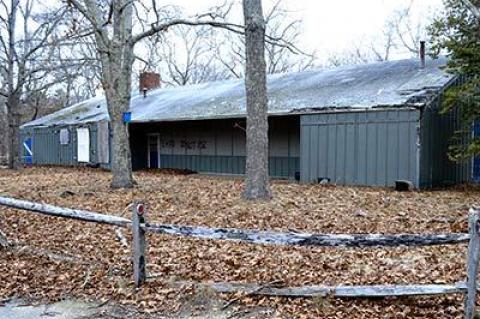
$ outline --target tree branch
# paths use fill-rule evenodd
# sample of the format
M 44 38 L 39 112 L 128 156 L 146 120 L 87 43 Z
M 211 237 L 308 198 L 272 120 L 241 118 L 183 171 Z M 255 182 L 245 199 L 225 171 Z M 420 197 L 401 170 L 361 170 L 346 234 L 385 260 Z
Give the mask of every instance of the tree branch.
M 171 27 L 178 25 L 201 26 L 209 26 L 217 28 L 221 28 L 238 34 L 244 34 L 244 26 L 236 24 L 216 21 L 209 20 L 205 21 L 199 20 L 174 19 L 168 22 L 156 25 L 154 25 L 148 30 L 137 35 L 133 36 L 131 41 L 133 45 L 134 44 L 147 37 L 153 36 L 157 33 L 168 30 Z
M 469 0 L 461 0 L 461 1 L 464 5 L 468 7 L 468 8 L 474 16 L 478 19 L 480 19 L 480 8 L 476 6 Z

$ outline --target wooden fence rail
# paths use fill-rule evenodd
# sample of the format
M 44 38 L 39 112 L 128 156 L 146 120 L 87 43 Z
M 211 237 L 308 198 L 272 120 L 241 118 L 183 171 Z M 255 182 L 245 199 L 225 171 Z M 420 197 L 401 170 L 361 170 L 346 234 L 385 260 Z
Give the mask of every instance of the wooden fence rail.
M 174 225 L 151 224 L 147 222 L 146 215 L 141 205 L 142 209 L 141 216 L 143 223 L 132 223 L 133 232 L 149 232 L 214 240 L 228 240 L 239 241 L 254 244 L 271 244 L 282 245 L 342 247 L 369 247 L 424 246 L 454 244 L 469 242 L 467 261 L 468 274 L 466 283 L 462 282 L 451 285 L 410 285 L 406 286 L 390 285 L 360 286 L 341 286 L 337 287 L 319 286 L 284 288 L 255 285 L 224 283 L 203 284 L 218 292 L 244 292 L 250 294 L 262 294 L 278 296 L 322 296 L 329 295 L 339 297 L 373 297 L 430 295 L 466 293 L 464 319 L 474 319 L 477 289 L 476 285 L 480 253 L 480 240 L 479 229 L 480 211 L 472 209 L 469 213 L 469 234 L 430 234 L 368 235 L 352 235 L 348 234 L 336 235 L 309 234 L 292 232 L 287 233 L 234 229 L 197 227 Z M 134 256 L 142 256 L 145 262 L 145 240 L 142 244 L 133 244 L 139 251 L 134 252 Z M 137 271 L 146 275 L 145 268 Z M 138 209 L 134 208 L 133 215 L 138 214 Z M 144 282 L 146 277 L 137 281 Z
M 465 281 L 454 284 L 435 284 L 413 285 L 381 285 L 359 286 L 313 286 L 287 287 L 252 284 L 234 283 L 218 283 L 201 284 L 220 293 L 235 293 L 239 292 L 248 294 L 252 294 L 252 291 L 257 295 L 277 296 L 286 297 L 314 297 L 318 296 L 323 297 L 328 296 L 342 298 L 370 298 L 393 297 L 418 296 L 427 296 L 466 293 L 467 289 Z
M 371 234 L 314 234 L 290 232 L 283 233 L 277 232 L 236 229 L 197 227 L 146 223 L 139 226 L 147 232 L 183 236 L 204 239 L 237 241 L 255 244 L 265 244 L 278 245 L 301 246 L 342 247 L 373 247 L 377 246 L 386 247 L 409 246 L 426 246 L 441 245 L 465 243 L 469 241 L 469 234 L 458 233 L 446 234 L 397 234 L 393 235 Z
M 108 224 L 123 227 L 127 227 L 131 224 L 131 220 L 116 216 L 97 213 L 83 210 L 79 210 L 59 207 L 47 204 L 5 197 L 0 197 L 0 205 L 23 210 L 39 213 L 52 216 L 81 220 L 81 221 L 99 223 Z
M 337 247 L 384 247 L 407 246 L 424 246 L 468 243 L 467 268 L 467 281 L 454 284 L 436 285 L 403 285 L 343 286 L 334 287 L 322 286 L 290 287 L 272 287 L 265 285 L 230 283 L 222 283 L 200 284 L 209 286 L 219 292 L 245 292 L 251 294 L 263 294 L 281 296 L 323 296 L 328 295 L 340 297 L 374 297 L 431 295 L 461 293 L 466 294 L 464 319 L 473 319 L 475 315 L 475 309 L 477 289 L 477 278 L 480 255 L 480 210 L 471 209 L 469 213 L 469 233 L 435 234 L 402 234 L 392 235 L 370 234 L 311 234 L 291 232 L 286 233 L 250 230 L 219 228 L 196 227 L 175 225 L 153 224 L 148 223 L 144 204 L 137 202 L 132 205 L 132 220 L 115 216 L 95 213 L 88 211 L 63 208 L 51 205 L 4 197 L 0 197 L 0 205 L 53 216 L 76 219 L 82 221 L 100 223 L 132 228 L 132 243 L 135 286 L 140 287 L 146 280 L 146 240 L 145 236 L 147 232 L 214 240 L 230 240 L 256 244 Z

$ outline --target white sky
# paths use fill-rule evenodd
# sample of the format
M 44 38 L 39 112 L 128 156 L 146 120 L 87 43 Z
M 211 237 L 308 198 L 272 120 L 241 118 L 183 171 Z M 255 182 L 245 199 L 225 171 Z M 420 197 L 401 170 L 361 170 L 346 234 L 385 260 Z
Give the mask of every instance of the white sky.
M 359 43 L 363 39 L 369 39 L 382 32 L 385 20 L 396 9 L 407 6 L 412 0 L 284 0 L 285 5 L 292 15 L 303 20 L 303 33 L 299 47 L 309 51 L 316 50 L 319 55 L 345 51 L 352 47 L 352 43 Z M 224 0 L 163 0 L 164 4 L 174 4 L 185 8 L 187 14 L 195 14 L 207 10 L 210 6 L 222 4 Z M 442 0 L 413 0 L 412 14 L 415 20 L 422 19 L 433 16 L 442 6 Z M 264 12 L 268 9 L 275 0 L 263 0 Z M 239 19 L 244 19 L 239 6 L 235 11 Z

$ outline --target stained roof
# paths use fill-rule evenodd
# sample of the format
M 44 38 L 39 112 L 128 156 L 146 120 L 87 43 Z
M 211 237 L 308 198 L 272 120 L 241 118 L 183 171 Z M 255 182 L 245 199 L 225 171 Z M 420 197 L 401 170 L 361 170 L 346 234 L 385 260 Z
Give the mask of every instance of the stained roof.
M 323 110 L 344 108 L 350 109 L 384 107 L 413 106 L 421 107 L 432 95 L 444 87 L 455 77 L 444 70 L 446 58 L 439 59 L 427 61 L 427 66 L 423 69 L 419 67 L 419 61 L 415 59 L 383 62 L 362 65 L 304 71 L 304 72 L 269 75 L 268 80 L 269 114 L 274 115 L 282 115 L 319 112 Z M 147 97 L 135 92 L 132 96 L 131 102 L 132 122 L 191 120 L 244 117 L 246 113 L 244 79 L 197 84 L 189 86 L 157 89 L 148 92 Z M 22 126 L 46 126 L 79 124 L 109 119 L 105 99 L 101 96 L 77 104 L 25 124 Z

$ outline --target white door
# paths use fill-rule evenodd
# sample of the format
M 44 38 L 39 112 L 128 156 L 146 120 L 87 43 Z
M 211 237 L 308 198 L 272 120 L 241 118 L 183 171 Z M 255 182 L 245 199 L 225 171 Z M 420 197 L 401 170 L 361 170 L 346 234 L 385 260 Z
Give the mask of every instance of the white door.
M 90 142 L 89 129 L 87 128 L 78 128 L 77 131 L 77 161 L 79 162 L 83 162 L 87 163 L 90 162 Z

